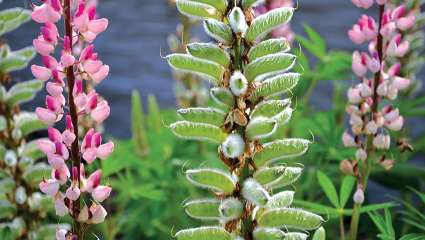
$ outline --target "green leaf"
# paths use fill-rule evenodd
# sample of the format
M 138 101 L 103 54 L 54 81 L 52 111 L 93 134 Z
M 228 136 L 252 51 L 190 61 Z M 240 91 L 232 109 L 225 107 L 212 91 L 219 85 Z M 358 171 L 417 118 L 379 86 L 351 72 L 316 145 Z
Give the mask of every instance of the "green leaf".
M 230 27 L 224 23 L 216 20 L 214 19 L 206 19 L 204 22 L 204 28 L 207 34 L 219 42 L 229 45 L 233 42 L 233 35 L 232 31 Z
M 177 136 L 182 138 L 204 140 L 209 140 L 218 143 L 222 143 L 226 139 L 227 135 L 226 133 L 222 131 L 219 127 L 210 124 L 198 123 L 194 123 L 186 121 L 178 121 L 178 122 L 171 124 L 170 127 L 173 133 Z
M 207 60 L 212 61 L 221 65 L 224 67 L 228 67 L 229 66 L 231 62 L 230 55 L 223 49 L 214 44 L 208 43 L 191 43 L 186 46 L 186 47 L 189 54 L 195 57 Z
M 300 74 L 296 73 L 287 73 L 285 74 L 281 74 L 266 80 L 261 83 L 261 85 L 256 88 L 250 96 L 249 100 L 254 103 L 258 102 L 259 99 L 263 98 L 267 99 L 271 97 L 285 93 L 289 91 L 294 88 L 297 84 L 300 78 Z
M 226 113 L 225 113 L 220 110 L 212 108 L 202 108 L 198 107 L 200 108 L 191 108 L 181 109 L 177 110 L 177 113 L 185 120 L 191 122 L 200 123 L 204 123 L 213 125 L 219 127 L 223 125 L 226 115 Z
M 249 62 L 251 62 L 261 57 L 271 54 L 288 52 L 290 49 L 290 45 L 288 41 L 284 38 L 280 38 L 276 39 L 271 39 L 263 41 L 253 46 L 249 51 L 247 57 L 248 55 Z
M 179 240 L 196 240 L 194 239 L 201 240 L 233 240 L 232 235 L 228 232 L 222 227 L 211 226 L 209 227 L 201 227 L 182 230 L 176 233 L 175 237 Z
M 322 217 L 318 215 L 300 209 L 286 208 L 276 208 L 267 210 L 261 215 L 257 218 L 258 225 L 262 227 L 293 228 L 303 230 L 312 230 L 318 228 L 322 223 L 324 221 Z
M 15 129 L 19 129 L 22 133 L 23 136 L 27 136 L 31 133 L 41 130 L 46 129 L 47 127 L 44 123 L 40 121 L 35 113 L 31 112 L 20 112 L 20 113 L 14 116 L 15 128 Z
M 258 58 L 254 61 L 249 63 L 246 67 L 244 73 L 245 76 L 249 82 L 256 81 L 262 81 L 266 78 L 275 75 L 283 73 L 291 69 L 294 65 L 296 61 L 296 56 L 291 54 L 285 53 L 277 53 L 268 55 Z
M 270 100 L 261 102 L 258 104 L 256 106 L 250 115 L 251 118 L 260 117 L 272 118 L 273 117 L 283 111 L 291 104 L 291 100 L 289 99 L 286 99 L 282 100 Z
M 197 74 L 201 76 L 211 80 L 216 83 L 222 80 L 225 69 L 218 64 L 211 61 L 200 59 L 187 54 L 182 54 L 176 53 L 178 54 L 171 54 L 166 57 L 168 62 L 170 66 L 176 70 L 187 72 L 194 74 Z
M 9 54 L 6 58 L 3 58 L 0 62 L 0 72 L 3 73 L 8 73 L 13 71 L 20 70 L 26 67 L 27 65 L 26 57 L 25 59 L 24 57 L 17 55 L 13 55 Z
M 185 15 L 190 17 L 205 18 L 209 18 L 220 19 L 221 15 L 219 11 L 212 6 L 204 3 L 186 0 L 176 0 L 176 5 L 179 12 Z
M 326 43 L 324 40 L 314 29 L 307 25 L 304 25 L 304 29 L 307 34 L 309 38 L 309 40 L 304 38 L 300 36 L 296 36 L 297 42 L 298 40 L 301 45 L 301 46 L 307 49 L 311 53 L 318 58 L 323 58 L 326 54 Z
M 20 26 L 22 24 L 29 21 L 31 18 L 31 11 L 23 9 L 24 8 L 13 8 L 5 10 L 4 10 L 0 12 L 0 35 L 4 35 L 6 33 L 14 30 Z
M 338 195 L 335 187 L 330 179 L 323 172 L 319 170 L 317 173 L 317 178 L 320 185 L 325 193 L 327 197 L 330 201 L 336 208 L 340 208 L 340 205 Z
M 215 101 L 218 105 L 228 107 L 226 108 L 231 108 L 234 106 L 235 102 L 234 96 L 233 95 L 231 91 L 225 88 L 211 88 L 210 91 L 211 98 Z
M 340 192 L 340 207 L 343 208 L 344 208 L 348 200 L 351 195 L 351 193 L 355 184 L 355 178 L 351 176 L 345 176 L 343 180 L 341 185 Z
M 160 109 L 157 101 L 155 95 L 151 94 L 149 94 L 148 97 L 148 126 L 150 129 L 154 129 L 156 133 L 157 133 L 161 132 L 163 128 L 162 123 L 162 119 Z
M 253 236 L 255 240 L 280 240 L 285 239 L 285 233 L 279 229 L 275 228 L 267 228 L 257 227 L 253 232 Z
M 229 194 L 233 192 L 236 186 L 236 182 L 234 178 L 229 174 L 219 169 L 204 168 L 202 169 L 195 169 L 186 171 L 186 176 L 189 181 L 195 185 L 204 188 L 217 192 Z
M 265 167 L 261 168 L 254 173 L 254 179 L 267 188 L 278 188 L 287 186 L 295 182 L 301 175 L 303 168 L 298 167 L 273 166 L 275 167 Z
M 65 229 L 70 230 L 70 226 L 67 224 L 43 224 L 45 225 L 40 225 L 36 233 L 36 239 L 34 240 L 42 240 L 51 239 L 55 239 L 55 236 L 57 229 Z
M 226 0 L 190 0 L 193 1 L 203 3 L 213 6 L 213 7 L 222 12 L 223 12 L 227 9 L 228 3 L 228 1 Z
M 265 138 L 271 135 L 275 130 L 276 125 L 276 121 L 274 121 L 270 119 L 262 117 L 257 117 L 251 119 L 246 127 L 246 135 L 249 139 L 253 140 L 254 139 L 260 139 Z
M 242 5 L 245 10 L 247 10 L 247 9 L 258 5 L 262 3 L 265 0 L 242 0 Z
M 309 141 L 304 139 L 294 138 L 290 138 L 288 139 L 280 140 L 276 140 L 269 143 L 263 144 L 263 149 L 258 152 L 254 154 L 253 160 L 257 167 L 258 167 L 283 159 L 291 158 L 299 156 L 305 153 L 308 149 L 308 146 L 312 143 Z
M 28 183 L 32 186 L 38 186 L 38 185 L 45 175 L 46 176 L 50 176 L 51 168 L 51 167 L 44 163 L 38 163 L 31 166 L 26 169 L 22 176 L 25 180 Z
M 214 199 L 199 199 L 195 200 L 192 200 L 185 203 L 184 206 L 187 215 L 188 215 L 193 218 L 203 220 L 216 220 L 220 219 L 220 211 L 219 213 L 220 200 Z
M 137 153 L 141 156 L 146 156 L 149 152 L 149 143 L 147 138 L 147 134 L 145 128 L 145 117 L 142 106 L 140 96 L 137 90 L 132 90 L 131 107 L 132 111 L 131 115 L 132 129 L 132 138 L 136 148 Z
M 264 36 L 276 28 L 284 24 L 288 23 L 291 19 L 293 14 L 294 8 L 286 7 L 277 8 L 270 11 L 255 18 L 248 29 L 246 33 L 245 38 L 248 42 L 253 42 L 257 39 Z
M 321 227 L 317 229 L 314 234 L 312 240 L 326 240 L 326 232 L 324 228 L 322 227 Z
M 425 234 L 413 233 L 409 234 L 408 234 L 401 237 L 400 240 L 420 240 L 425 239 Z

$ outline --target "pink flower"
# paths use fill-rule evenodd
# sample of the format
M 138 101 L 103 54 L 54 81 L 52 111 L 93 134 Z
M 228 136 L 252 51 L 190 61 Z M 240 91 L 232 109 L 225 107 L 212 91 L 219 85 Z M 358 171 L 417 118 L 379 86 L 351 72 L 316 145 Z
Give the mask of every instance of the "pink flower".
M 75 61 L 75 57 L 72 55 L 71 48 L 71 42 L 68 36 L 67 35 L 64 39 L 64 49 L 61 54 L 61 62 L 63 66 L 65 68 L 73 65 Z
M 65 205 L 64 201 L 64 197 L 62 193 L 61 193 L 59 197 L 56 197 L 54 202 L 55 206 L 55 210 L 57 215 L 62 217 L 68 214 L 69 210 L 67 206 Z
M 80 56 L 80 65 L 82 69 L 88 76 L 88 80 L 93 80 L 93 82 L 97 84 L 101 82 L 102 80 L 106 78 L 109 73 L 109 67 L 108 65 L 104 65 L 102 61 L 98 60 L 97 53 L 94 53 L 94 47 L 93 45 L 89 45 L 84 49 L 83 50 Z
M 101 144 L 102 140 L 101 134 L 94 131 L 94 129 L 90 129 L 86 134 L 86 135 L 83 140 L 81 147 L 81 152 L 83 155 L 83 159 L 87 161 L 89 164 L 91 163 L 98 157 L 102 159 L 106 159 L 112 152 L 114 148 L 114 146 L 112 142 L 107 143 L 105 144 Z
M 368 9 L 369 8 L 373 5 L 374 1 L 372 0 L 352 0 L 353 4 L 360 8 Z
M 354 51 L 352 57 L 352 69 L 355 74 L 359 77 L 363 77 L 367 72 L 366 61 L 367 55 L 364 53 L 360 54 L 358 51 Z
M 391 13 L 387 11 L 387 12 L 384 13 L 382 19 L 382 25 L 380 33 L 384 36 L 384 37 L 389 38 L 395 33 L 396 29 L 396 25 L 391 19 Z
M 74 201 L 78 199 L 80 195 L 80 189 L 78 187 L 74 186 L 71 186 L 67 189 L 66 193 L 66 197 L 71 200 Z
M 362 204 L 364 201 L 364 193 L 362 189 L 360 188 L 362 187 L 358 187 L 356 191 L 353 196 L 353 201 L 358 204 Z
M 408 15 L 406 14 L 406 10 L 404 5 L 400 5 L 400 6 L 393 10 L 393 11 L 391 15 L 392 20 L 395 21 L 396 26 L 402 31 L 405 31 L 413 27 L 415 23 L 416 19 L 417 18 L 413 15 Z
M 377 149 L 381 149 L 384 150 L 389 149 L 390 145 L 390 137 L 389 135 L 379 134 L 373 139 L 373 144 Z
M 95 201 L 102 202 L 109 197 L 109 196 L 111 192 L 112 188 L 108 186 L 99 186 L 95 188 L 92 193 L 92 196 Z
M 59 184 L 56 180 L 52 179 L 47 179 L 49 180 L 43 180 L 39 185 L 40 190 L 47 195 L 53 197 L 58 193 L 59 189 Z
M 99 169 L 92 173 L 87 180 L 86 180 L 82 190 L 85 192 L 87 192 L 91 193 L 96 188 L 100 185 L 100 182 L 102 174 L 102 170 Z
M 350 103 L 356 104 L 360 103 L 363 99 L 361 96 L 360 91 L 359 89 L 350 87 L 348 90 L 347 96 Z
M 366 151 L 362 148 L 358 148 L 360 149 L 357 149 L 356 154 L 356 160 L 361 161 L 365 161 L 367 159 L 367 155 Z
M 109 116 L 110 112 L 110 108 L 107 101 L 106 100 L 102 100 L 101 102 L 97 104 L 96 108 L 94 108 L 91 112 L 91 116 L 97 123 L 101 123 Z
M 41 27 L 41 35 L 37 38 L 33 40 L 33 45 L 36 51 L 43 56 L 45 56 L 49 55 L 54 52 L 55 47 L 58 41 L 58 34 L 59 36 L 58 30 L 54 24 L 50 22 L 46 22 L 44 27 Z
M 95 39 L 97 35 L 105 31 L 108 25 L 108 20 L 104 18 L 100 19 L 96 19 L 96 6 L 86 7 L 85 2 L 81 1 L 76 12 L 74 18 L 74 22 L 75 26 L 79 32 L 83 35 L 86 42 L 91 42 Z
M 358 145 L 355 143 L 355 139 L 346 131 L 343 133 L 342 140 L 345 147 L 355 147 Z
M 406 41 L 402 41 L 401 38 L 401 34 L 398 34 L 394 36 L 389 43 L 386 51 L 387 55 L 397 57 L 402 57 L 408 52 L 409 48 L 409 42 L 405 40 Z
M 375 21 L 372 17 L 366 15 L 362 15 L 362 16 L 358 21 L 358 23 L 353 26 L 351 30 L 349 30 L 348 34 L 350 38 L 353 42 L 357 44 L 361 44 L 365 42 L 365 41 L 369 41 L 373 39 L 377 36 L 377 29 Z
M 68 232 L 68 230 L 64 229 L 59 229 L 59 227 L 56 231 L 55 238 L 56 236 L 56 240 L 67 240 L 67 237 L 66 236 Z
M 94 204 L 90 207 L 91 217 L 88 222 L 89 223 L 94 224 L 98 224 L 103 222 L 107 214 L 106 210 L 100 205 Z
M 69 115 L 67 115 L 65 119 L 66 121 L 66 130 L 62 133 L 63 141 L 67 146 L 69 146 L 75 141 L 76 137 L 74 133 L 74 128 L 72 122 L 71 116 Z
M 40 23 L 45 23 L 49 22 L 53 23 L 59 21 L 61 17 L 62 11 L 62 9 L 61 4 L 59 0 L 45 0 L 43 4 L 39 6 L 34 6 L 34 9 L 31 16 L 34 21 Z

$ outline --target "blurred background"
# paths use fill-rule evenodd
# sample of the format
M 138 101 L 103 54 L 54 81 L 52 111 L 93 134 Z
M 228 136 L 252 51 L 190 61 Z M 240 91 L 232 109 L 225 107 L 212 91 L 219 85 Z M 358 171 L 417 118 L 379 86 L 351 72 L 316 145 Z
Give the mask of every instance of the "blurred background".
M 180 106 L 205 105 L 208 101 L 204 83 L 195 77 L 173 73 L 163 57 L 172 52 L 181 51 L 181 41 L 186 42 L 193 40 L 209 41 L 200 24 L 178 15 L 174 5 L 166 0 L 99 0 L 98 14 L 109 19 L 109 28 L 96 39 L 96 49 L 104 63 L 111 66 L 110 75 L 95 89 L 108 99 L 111 109 L 111 116 L 103 126 L 108 137 L 116 139 L 116 149 L 112 157 L 102 163 L 103 175 L 115 190 L 107 208 L 110 215 L 105 224 L 97 226 L 96 233 L 102 239 L 170 239 L 171 234 L 182 228 L 199 225 L 199 221 L 195 221 L 186 216 L 181 203 L 188 198 L 206 196 L 206 192 L 189 185 L 184 177 L 183 170 L 193 167 L 217 165 L 216 146 L 176 139 L 165 126 L 176 119 L 175 109 Z M 301 162 L 306 167 L 302 179 L 293 187 L 297 193 L 296 199 L 304 199 L 296 204 L 330 217 L 325 226 L 330 239 L 338 239 L 337 226 L 339 216 L 316 181 L 316 174 L 320 168 L 339 186 L 343 177 L 339 169 L 339 162 L 354 155 L 353 150 L 342 147 L 341 136 L 347 125 L 344 109 L 346 104 L 346 89 L 358 81 L 351 73 L 351 52 L 358 47 L 348 39 L 347 32 L 364 12 L 347 0 L 299 0 L 297 10 L 290 26 L 295 35 L 292 47 L 299 58 L 304 78 L 294 94 L 297 99 L 297 112 L 287 129 L 282 130 L 283 135 L 310 138 L 314 134 L 316 143 Z M 417 216 L 416 209 L 423 213 L 425 205 L 425 195 L 420 202 L 415 191 L 423 191 L 425 183 L 425 98 L 422 86 L 425 72 L 421 68 L 423 61 L 423 37 L 421 21 L 419 30 L 421 39 L 411 55 L 410 61 L 417 64 L 407 75 L 414 75 L 414 87 L 401 97 L 397 106 L 408 120 L 405 131 L 395 135 L 395 139 L 405 139 L 416 150 L 402 155 L 394 148 L 391 153 L 397 162 L 392 171 L 377 169 L 368 188 L 367 204 L 385 203 L 373 209 L 394 208 L 393 215 L 403 216 L 394 220 L 400 233 L 420 230 L 424 232 L 425 214 Z M 39 31 L 39 25 L 30 22 L 4 36 L 13 49 L 19 49 L 30 45 Z M 360 239 L 376 239 L 377 231 L 368 215 L 363 215 Z M 0 9 L 15 7 L 29 8 L 28 0 L 3 0 Z M 13 83 L 33 79 L 30 69 L 12 72 Z M 43 94 L 38 94 L 35 100 L 24 105 L 24 109 L 31 110 L 43 103 Z M 372 16 L 376 17 L 376 8 L 368 10 Z M 32 63 L 40 63 L 40 58 L 36 57 Z M 188 84 L 192 92 L 183 91 Z M 140 98 L 131 92 L 135 90 L 140 93 Z M 183 29 L 181 23 L 190 28 Z M 314 207 L 310 203 L 322 204 Z

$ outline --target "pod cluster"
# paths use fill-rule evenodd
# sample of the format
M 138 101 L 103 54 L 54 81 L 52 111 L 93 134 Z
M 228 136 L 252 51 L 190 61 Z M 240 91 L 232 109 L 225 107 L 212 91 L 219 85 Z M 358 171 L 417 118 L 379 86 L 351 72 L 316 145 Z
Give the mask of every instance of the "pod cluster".
M 189 108 L 177 110 L 181 120 L 170 125 L 171 130 L 181 138 L 207 140 L 218 144 L 219 159 L 228 167 L 227 169 L 205 168 L 187 170 L 186 175 L 188 180 L 197 186 L 211 190 L 215 198 L 196 199 L 185 202 L 184 206 L 188 215 L 196 219 L 205 220 L 216 224 L 178 231 L 175 236 L 178 240 L 199 239 L 205 240 L 226 239 L 308 239 L 306 231 L 318 229 L 323 221 L 322 217 L 304 210 L 290 207 L 295 192 L 287 190 L 275 191 L 291 184 L 298 179 L 302 171 L 301 167 L 289 163 L 292 159 L 305 153 L 311 142 L 305 139 L 293 138 L 280 138 L 278 134 L 290 119 L 293 111 L 290 98 L 280 99 L 281 95 L 288 94 L 297 85 L 301 74 L 289 72 L 296 63 L 296 56 L 290 53 L 290 44 L 284 38 L 263 40 L 271 31 L 289 22 L 295 9 L 287 7 L 278 8 L 255 18 L 252 7 L 262 1 L 248 0 L 233 1 L 221 0 L 176 0 L 178 11 L 188 16 L 203 19 L 204 29 L 218 43 L 189 43 L 185 54 L 172 54 L 167 57 L 169 65 L 177 71 L 194 73 L 210 81 L 211 85 L 210 94 L 215 104 L 205 108 Z

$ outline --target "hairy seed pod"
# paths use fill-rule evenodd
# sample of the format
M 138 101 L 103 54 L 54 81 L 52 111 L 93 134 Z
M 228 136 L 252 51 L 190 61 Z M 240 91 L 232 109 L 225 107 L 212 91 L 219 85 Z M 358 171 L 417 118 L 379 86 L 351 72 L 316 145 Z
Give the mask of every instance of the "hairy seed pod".
M 27 199 L 27 195 L 26 190 L 24 187 L 20 186 L 16 189 L 15 194 L 15 199 L 16 203 L 21 205 L 25 203 Z
M 219 209 L 220 205 L 220 201 L 216 199 L 198 199 L 196 200 L 192 200 L 185 203 L 184 206 L 187 215 L 188 215 L 193 218 L 203 220 L 216 220 L 220 219 L 220 214 Z
M 261 168 L 255 172 L 253 177 L 261 184 L 268 188 L 278 188 L 287 186 L 295 182 L 301 175 L 303 169 L 299 167 L 292 167 L 278 166 L 273 167 L 265 167 Z
M 276 194 L 272 196 L 264 207 L 267 208 L 271 209 L 272 208 L 278 208 L 287 207 L 291 205 L 294 197 L 295 192 L 293 191 L 283 191 L 281 192 Z
M 276 208 L 274 209 L 270 209 L 261 214 L 257 219 L 259 226 L 266 227 L 285 227 L 298 229 L 303 230 L 311 230 L 315 229 L 319 227 L 323 221 L 323 218 L 318 215 L 300 209 L 288 208 Z
M 269 193 L 261 186 L 258 182 L 251 178 L 248 179 L 244 181 L 242 188 L 242 193 L 243 197 L 252 203 L 258 206 L 263 206 L 266 204 L 270 197 Z
M 220 148 L 223 154 L 228 158 L 235 158 L 241 156 L 244 152 L 245 147 L 245 143 L 243 139 L 240 135 L 236 134 L 230 134 L 226 139 L 221 145 Z
M 285 233 L 279 229 L 275 228 L 271 228 L 257 227 L 253 232 L 253 234 L 254 240 L 280 240 L 284 239 L 285 235 Z
M 201 227 L 182 230 L 176 233 L 175 237 L 179 240 L 195 240 L 193 239 L 202 240 L 232 240 L 232 235 L 228 232 L 222 227 L 216 226 L 212 226 L 208 227 Z
M 216 192 L 224 193 L 228 194 L 232 193 L 235 187 L 236 183 L 235 179 L 229 174 L 219 169 L 206 168 L 202 169 L 186 170 L 186 176 L 189 181 L 196 185 L 200 187 L 206 188 Z
M 16 166 L 17 162 L 17 156 L 15 152 L 11 150 L 7 150 L 4 157 L 4 161 L 7 166 L 12 167 Z
M 269 164 L 278 160 L 283 159 L 291 158 L 302 155 L 307 151 L 309 146 L 311 142 L 304 139 L 300 139 L 295 138 L 291 139 L 277 140 L 263 145 L 263 149 L 255 154 L 253 160 L 257 166 L 262 166 L 265 164 Z

